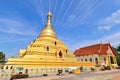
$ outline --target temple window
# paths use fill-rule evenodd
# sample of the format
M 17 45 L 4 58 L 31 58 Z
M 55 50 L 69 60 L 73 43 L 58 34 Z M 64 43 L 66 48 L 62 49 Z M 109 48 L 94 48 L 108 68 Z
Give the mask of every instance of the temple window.
M 87 62 L 87 59 L 84 60 Z
M 57 42 L 55 40 L 54 44 L 57 45 Z
M 49 51 L 49 47 L 47 45 L 47 51 Z
M 92 62 L 92 58 L 90 58 L 90 62 Z
M 66 52 L 67 54 L 67 50 L 66 48 Z

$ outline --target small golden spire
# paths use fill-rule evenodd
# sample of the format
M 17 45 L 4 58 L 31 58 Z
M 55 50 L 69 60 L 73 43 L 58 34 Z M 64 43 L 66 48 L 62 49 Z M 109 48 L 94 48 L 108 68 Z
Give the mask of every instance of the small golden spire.
M 47 23 L 51 23 L 51 21 L 52 15 L 50 11 L 49 11 L 47 15 Z

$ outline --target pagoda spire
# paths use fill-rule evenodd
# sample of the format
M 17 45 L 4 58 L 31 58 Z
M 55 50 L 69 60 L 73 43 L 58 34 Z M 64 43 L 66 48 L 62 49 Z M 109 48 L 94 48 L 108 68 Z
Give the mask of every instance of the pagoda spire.
M 51 21 L 52 15 L 50 11 L 50 9 L 47 15 L 47 23 L 51 24 Z
M 51 20 L 52 19 L 52 15 L 50 11 L 49 11 L 47 15 L 47 21 L 45 26 L 42 30 L 40 34 L 40 37 L 51 37 L 56 38 L 56 35 L 52 27 Z

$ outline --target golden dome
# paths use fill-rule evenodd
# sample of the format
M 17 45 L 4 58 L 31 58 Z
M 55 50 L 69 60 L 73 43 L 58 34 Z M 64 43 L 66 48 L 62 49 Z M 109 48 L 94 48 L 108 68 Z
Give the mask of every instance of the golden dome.
M 50 11 L 49 11 L 47 15 L 47 22 L 45 26 L 42 30 L 40 34 L 40 37 L 51 37 L 56 38 L 56 35 L 52 27 L 51 21 L 52 15 Z

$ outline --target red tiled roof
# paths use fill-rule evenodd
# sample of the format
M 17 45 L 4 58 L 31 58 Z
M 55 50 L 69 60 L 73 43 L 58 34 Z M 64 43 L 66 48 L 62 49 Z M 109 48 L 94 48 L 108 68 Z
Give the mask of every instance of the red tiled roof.
M 101 43 L 102 44 L 97 44 L 85 47 L 79 49 L 74 52 L 75 57 L 76 56 L 80 56 L 93 54 L 97 54 L 102 55 L 107 54 L 108 46 L 109 46 L 115 55 L 116 55 L 116 54 L 112 47 L 111 47 L 110 43 L 103 44 Z

